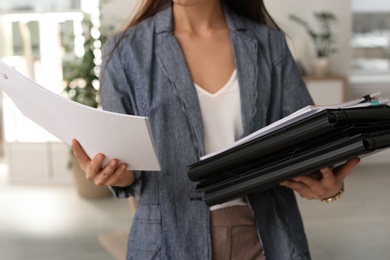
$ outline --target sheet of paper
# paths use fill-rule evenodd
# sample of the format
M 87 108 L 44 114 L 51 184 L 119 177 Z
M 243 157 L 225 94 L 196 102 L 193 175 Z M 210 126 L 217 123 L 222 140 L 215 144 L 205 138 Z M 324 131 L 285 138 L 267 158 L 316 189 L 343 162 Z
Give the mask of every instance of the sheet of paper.
M 35 83 L 2 62 L 0 62 L 0 88 L 9 96 L 24 115 L 64 142 L 70 145 L 72 138 L 77 139 L 81 144 L 90 158 L 100 152 L 106 155 L 105 165 L 110 158 L 115 158 L 122 162 L 128 163 L 128 169 L 137 170 L 160 170 L 158 159 L 155 152 L 153 140 L 150 132 L 150 128 L 148 118 L 127 115 L 100 110 L 86 106 L 65 98 L 50 91 Z

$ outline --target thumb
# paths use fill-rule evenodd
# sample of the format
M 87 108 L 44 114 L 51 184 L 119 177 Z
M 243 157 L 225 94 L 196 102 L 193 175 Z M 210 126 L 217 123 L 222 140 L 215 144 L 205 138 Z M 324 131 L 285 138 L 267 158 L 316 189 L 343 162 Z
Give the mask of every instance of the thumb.
M 359 163 L 360 162 L 360 158 L 356 157 L 347 161 L 342 165 L 339 166 L 334 169 L 334 173 L 337 179 L 344 180 Z

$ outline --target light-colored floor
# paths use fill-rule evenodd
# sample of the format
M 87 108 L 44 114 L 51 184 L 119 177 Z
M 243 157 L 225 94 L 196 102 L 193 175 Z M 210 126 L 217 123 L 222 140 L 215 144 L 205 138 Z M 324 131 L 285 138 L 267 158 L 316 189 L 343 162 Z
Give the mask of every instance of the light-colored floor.
M 0 165 L 0 260 L 7 260 L 112 260 L 116 258 L 99 243 L 99 236 L 107 234 L 123 238 L 123 233 L 130 228 L 132 214 L 128 201 L 111 199 L 93 200 L 86 200 L 79 197 L 72 186 L 66 185 L 12 185 L 7 182 L 5 165 Z M 330 204 L 325 204 L 318 201 L 307 201 L 299 198 L 302 213 L 314 260 L 354 260 L 367 259 L 390 260 L 390 166 L 381 166 L 375 167 L 361 166 L 346 180 L 346 191 L 342 199 Z
M 390 260 L 390 165 L 372 166 L 359 166 L 348 178 L 345 183 L 346 190 L 344 196 L 338 201 L 328 204 L 316 201 L 310 201 L 299 199 L 301 210 L 314 260 Z
M 88 200 L 80 198 L 72 185 L 17 185 L 9 184 L 5 174 L 4 165 L 1 165 L 0 174 L 0 260 L 20 260 L 24 259 L 37 260 L 109 260 L 116 259 L 98 242 L 101 235 L 123 232 L 130 229 L 132 213 L 128 201 L 109 198 L 94 200 Z

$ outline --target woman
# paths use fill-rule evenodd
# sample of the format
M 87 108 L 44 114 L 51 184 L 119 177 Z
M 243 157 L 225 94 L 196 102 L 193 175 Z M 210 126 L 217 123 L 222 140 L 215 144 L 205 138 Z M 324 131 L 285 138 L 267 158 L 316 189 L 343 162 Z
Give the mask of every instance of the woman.
M 277 27 L 265 9 L 263 1 L 203 0 L 151 0 L 146 2 L 142 10 L 124 33 L 116 36 L 107 45 L 101 81 L 101 101 L 104 109 L 116 112 L 149 117 L 156 147 L 162 170 L 158 172 L 138 172 L 126 171 L 126 166 L 113 159 L 107 167 L 101 167 L 105 155 L 99 154 L 90 160 L 77 141 L 73 141 L 73 150 L 88 179 L 99 185 L 110 186 L 117 197 L 141 196 L 128 241 L 128 259 L 265 259 L 310 259 L 310 255 L 297 204 L 292 190 L 309 199 L 322 199 L 332 197 L 342 189 L 343 180 L 358 163 L 358 159 L 351 160 L 341 167 L 333 171 L 328 168 L 321 169 L 324 177 L 320 180 L 309 177 L 299 177 L 267 191 L 242 198 L 211 208 L 207 207 L 187 177 L 187 166 L 199 160 L 200 156 L 222 148 L 247 135 L 311 103 L 311 99 L 300 76 L 286 44 L 284 35 Z

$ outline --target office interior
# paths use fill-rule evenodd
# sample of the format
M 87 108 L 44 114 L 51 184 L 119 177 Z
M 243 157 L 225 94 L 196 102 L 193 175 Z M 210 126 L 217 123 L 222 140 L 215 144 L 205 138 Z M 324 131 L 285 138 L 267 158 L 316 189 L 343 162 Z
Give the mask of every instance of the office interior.
M 34 260 L 54 260 L 124 259 L 127 235 L 136 209 L 136 200 L 115 199 L 105 187 L 96 188 L 83 178 L 82 174 L 70 166 L 70 148 L 21 114 L 8 96 L 1 92 L 0 113 L 1 117 L 0 196 L 0 259 L 9 260 L 29 259 Z M 317 104 L 335 104 L 380 91 L 383 98 L 390 98 L 390 1 L 368 0 L 265 0 L 266 7 L 286 34 L 290 49 L 301 69 L 303 77 Z M 88 28 L 94 40 L 95 63 L 100 64 L 102 36 L 107 37 L 121 29 L 143 1 L 103 0 L 2 0 L 0 4 L 0 59 L 44 87 L 60 95 L 64 95 L 66 69 L 65 65 L 77 61 L 84 55 L 85 32 L 85 17 L 91 22 Z M 390 244 L 390 207 L 388 202 L 390 198 L 390 152 L 386 150 L 362 159 L 361 163 L 345 182 L 345 193 L 340 200 L 330 203 L 306 200 L 297 196 L 305 226 L 313 260 L 390 259 L 388 248 Z M 317 23 L 314 14 L 320 12 L 330 12 L 337 18 L 332 25 L 335 52 L 330 55 L 328 70 L 324 73 L 314 73 L 313 62 L 316 58 L 313 43 L 304 28 L 291 20 L 290 14 L 298 15 L 316 29 Z M 93 87 L 98 88 L 96 80 Z

